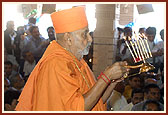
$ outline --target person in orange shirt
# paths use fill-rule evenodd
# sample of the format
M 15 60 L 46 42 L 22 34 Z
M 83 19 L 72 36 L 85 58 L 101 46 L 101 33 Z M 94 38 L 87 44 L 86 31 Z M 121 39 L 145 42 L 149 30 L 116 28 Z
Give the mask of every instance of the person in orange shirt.
M 89 34 L 87 18 L 85 12 L 85 7 L 79 6 L 57 12 L 52 13 L 51 16 L 57 37 L 57 43 L 54 39 L 48 47 L 40 60 L 30 75 L 26 84 L 18 100 L 19 101 L 15 109 L 17 111 L 91 111 L 106 111 L 106 100 L 110 95 L 117 82 L 123 80 L 123 75 L 130 70 L 124 67 L 128 63 L 124 62 L 118 62 L 106 68 L 104 72 L 100 75 L 98 80 L 95 79 L 95 77 L 85 61 L 82 59 L 83 55 L 87 55 L 91 44 L 92 40 Z

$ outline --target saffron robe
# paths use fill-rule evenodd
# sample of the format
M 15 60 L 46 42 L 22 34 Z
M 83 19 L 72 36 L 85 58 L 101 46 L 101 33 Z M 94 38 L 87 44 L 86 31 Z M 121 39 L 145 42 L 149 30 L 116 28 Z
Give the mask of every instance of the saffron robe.
M 15 110 L 20 111 L 84 111 L 84 98 L 82 95 L 86 93 L 89 89 L 84 79 L 79 71 L 76 66 L 72 57 L 68 51 L 67 51 L 59 45 L 56 41 L 52 41 L 46 50 L 43 56 L 38 63 L 30 75 L 28 80 L 18 100 L 19 101 L 15 109 Z M 93 74 L 87 64 L 84 60 L 78 61 L 76 57 L 74 56 L 73 56 L 82 73 L 83 73 L 91 88 L 95 83 L 95 79 Z M 103 104 L 103 102 L 101 98 L 91 111 L 105 111 L 106 109 L 106 104 Z

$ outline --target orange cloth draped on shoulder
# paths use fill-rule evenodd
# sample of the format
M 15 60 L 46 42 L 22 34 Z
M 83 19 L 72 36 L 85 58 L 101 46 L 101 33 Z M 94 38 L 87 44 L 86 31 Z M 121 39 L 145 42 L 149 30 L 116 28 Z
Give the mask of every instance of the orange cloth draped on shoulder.
M 81 74 L 78 70 L 75 64 L 71 55 L 55 41 L 53 41 L 46 50 L 42 58 L 36 66 L 29 78 L 18 100 L 19 101 L 15 109 L 15 110 L 20 111 L 84 111 L 84 98 L 82 95 L 86 93 L 89 89 L 86 83 Z M 79 61 L 74 57 L 79 67 L 89 83 L 90 87 L 92 87 L 95 83 L 95 79 L 93 74 L 88 66 L 84 60 Z M 103 102 L 101 98 L 94 108 L 93 107 L 92 111 L 104 111 L 106 110 L 106 106 Z

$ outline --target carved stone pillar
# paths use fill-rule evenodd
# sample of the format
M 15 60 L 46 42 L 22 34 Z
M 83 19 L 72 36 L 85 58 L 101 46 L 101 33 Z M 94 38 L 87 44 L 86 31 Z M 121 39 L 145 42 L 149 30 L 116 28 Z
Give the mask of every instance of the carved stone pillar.
M 113 38 L 114 38 L 115 14 L 115 9 L 116 5 L 114 4 L 97 4 L 96 7 L 96 14 L 95 14 L 97 21 L 96 28 L 93 35 L 94 39 L 93 44 L 94 42 L 93 53 L 93 71 L 95 76 L 97 77 L 100 73 L 100 72 L 104 71 L 105 68 L 110 65 L 114 62 L 114 43 Z

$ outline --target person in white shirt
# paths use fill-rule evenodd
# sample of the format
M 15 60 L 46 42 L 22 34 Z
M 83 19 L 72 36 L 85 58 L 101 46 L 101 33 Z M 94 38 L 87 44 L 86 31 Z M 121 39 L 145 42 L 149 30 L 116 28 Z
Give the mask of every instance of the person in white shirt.
M 154 27 L 148 27 L 146 30 L 146 34 L 148 41 L 149 47 L 152 53 L 153 58 L 152 56 L 152 58 L 148 58 L 147 61 L 148 62 L 156 67 L 155 68 L 155 69 L 151 71 L 157 73 L 158 71 L 158 64 L 156 63 L 157 59 L 158 56 L 162 56 L 163 54 L 163 49 L 162 51 L 159 47 L 159 44 L 155 44 L 154 41 L 156 34 L 156 28 Z
M 13 75 L 11 79 L 11 83 L 10 81 L 12 89 L 12 90 L 16 90 L 17 91 L 22 92 L 22 90 L 25 84 L 25 82 L 22 76 L 20 75 L 22 74 L 17 73 Z
M 114 89 L 111 95 L 107 101 L 107 110 L 110 111 L 119 111 L 125 106 L 128 104 L 127 101 L 123 95 L 122 95 L 124 91 L 124 88 L 125 86 L 123 81 L 118 83 L 117 84 Z
M 121 45 L 120 50 L 120 52 L 122 60 L 128 60 L 132 58 L 131 55 L 131 54 L 125 42 L 124 41 Z M 124 30 L 124 36 L 126 37 L 126 41 L 129 41 L 128 37 L 130 37 L 131 39 L 132 35 L 132 28 L 130 27 L 125 27 Z
M 39 31 L 39 30 L 38 26 L 33 26 L 29 28 L 29 30 L 32 36 L 30 37 L 28 41 L 23 50 L 23 52 L 27 50 L 31 51 L 34 56 L 35 60 L 38 61 L 40 60 L 47 47 L 49 42 L 47 41 L 46 40 L 44 37 L 42 37 Z
M 13 75 L 17 73 L 13 68 L 13 64 L 9 61 L 5 61 L 4 64 L 4 77 L 8 78 L 10 80 Z
M 121 111 L 131 111 L 131 110 L 133 106 L 134 105 L 143 101 L 144 99 L 144 94 L 142 90 L 140 89 L 133 89 L 131 96 L 131 102 L 127 105 L 122 108 Z
M 14 25 L 15 27 L 14 22 L 15 21 L 8 21 L 6 26 L 6 30 L 4 32 L 4 46 L 6 49 L 8 54 L 14 55 L 14 51 L 16 48 L 15 39 L 16 41 L 17 34 L 15 30 L 14 29 Z
M 158 68 L 157 72 L 160 68 L 160 72 L 164 71 L 163 70 L 164 64 L 164 30 L 163 28 L 160 32 L 160 34 L 162 41 L 159 41 L 155 46 L 152 51 L 153 52 L 158 52 L 159 55 L 155 58 L 155 62 L 157 66 L 158 64 L 158 66 L 157 70 Z
M 23 71 L 24 73 L 24 75 L 25 80 L 26 82 L 30 74 L 33 70 L 36 65 L 36 62 L 34 57 L 32 53 L 33 52 L 27 51 L 25 51 L 24 54 L 25 59 Z

